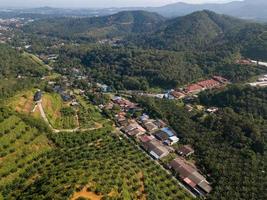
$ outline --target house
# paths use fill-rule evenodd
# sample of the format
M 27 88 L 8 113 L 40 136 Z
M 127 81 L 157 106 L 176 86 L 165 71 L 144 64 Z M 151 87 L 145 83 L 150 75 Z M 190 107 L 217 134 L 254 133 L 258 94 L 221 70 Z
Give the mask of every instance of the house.
M 181 92 L 175 91 L 174 91 L 170 93 L 173 97 L 177 99 L 181 99 L 185 97 L 185 94 Z
M 194 149 L 189 145 L 185 145 L 181 147 L 176 150 L 177 153 L 182 156 L 187 157 L 193 154 L 194 153 Z
M 167 127 L 165 127 L 161 129 L 163 132 L 167 133 L 168 136 L 171 137 L 177 134 L 171 129 Z
M 126 113 L 125 112 L 122 112 L 118 113 L 116 116 L 115 114 L 115 119 L 117 123 L 121 126 L 125 126 L 124 127 L 128 125 L 128 121 L 126 117 Z
M 214 113 L 218 111 L 220 109 L 216 107 L 211 107 L 207 109 L 207 112 L 210 113 Z
M 237 64 L 246 65 L 252 65 L 253 64 L 251 60 L 249 59 L 241 59 L 236 61 Z
M 97 87 L 99 87 L 101 91 L 105 93 L 111 91 L 111 89 L 108 85 L 97 83 Z
M 157 139 L 163 142 L 164 141 L 168 140 L 169 138 L 168 134 L 161 130 L 157 131 L 154 135 Z
M 198 82 L 197 84 L 201 86 L 202 88 L 207 89 L 211 89 L 220 85 L 221 84 L 220 82 L 213 79 L 208 79 L 210 80 L 206 80 Z
M 56 93 L 62 93 L 64 91 L 62 87 L 58 85 L 56 85 L 55 87 L 54 85 L 53 91 Z
M 176 135 L 176 133 L 169 128 L 168 127 L 164 127 L 166 128 L 163 128 L 155 133 L 155 137 L 159 140 L 163 142 L 164 144 L 168 145 L 172 145 L 178 142 L 179 140 L 179 139 Z
M 67 102 L 72 100 L 71 96 L 69 94 L 65 93 L 61 93 L 61 97 L 63 101 Z
M 162 158 L 168 155 L 169 154 L 169 150 L 156 139 L 153 139 L 147 142 L 143 142 L 142 145 L 147 152 L 154 158 L 157 159 L 157 160 Z
M 186 104 L 185 109 L 189 112 L 193 111 L 194 108 L 190 105 L 188 104 Z
M 76 101 L 72 101 L 70 105 L 73 106 L 79 106 L 79 103 Z
M 174 172 L 176 176 L 178 176 L 185 184 L 191 188 L 192 192 L 193 192 L 199 195 L 203 196 L 211 192 L 212 189 L 209 183 L 202 175 L 198 172 L 196 167 L 189 164 L 183 159 L 182 159 L 178 157 L 172 161 L 171 162 L 169 166 Z
M 158 119 L 154 121 L 154 123 L 157 127 L 162 128 L 166 126 L 167 124 L 163 121 L 159 119 Z
M 147 131 L 144 128 L 139 125 L 136 121 L 132 121 L 131 123 L 130 121 L 130 124 L 122 129 L 127 135 L 132 136 L 138 136 L 143 134 Z
M 230 82 L 228 80 L 220 76 L 213 76 L 212 78 L 217 81 L 221 83 L 222 84 L 227 84 Z
M 128 111 L 128 110 L 137 108 L 137 104 L 133 103 L 126 99 L 124 99 L 120 97 L 114 97 L 112 100 L 114 103 L 120 106 L 120 108 L 126 111 Z
M 149 116 L 145 114 L 144 114 L 140 117 L 140 121 L 143 123 L 147 123 L 145 122 L 149 121 Z
M 143 124 L 145 125 L 143 125 L 146 130 L 150 132 L 154 131 L 158 129 L 158 126 L 157 125 L 152 122 L 154 121 L 149 121 L 147 122 Z
M 195 94 L 201 92 L 203 89 L 203 87 L 197 84 L 190 84 L 192 85 L 188 85 L 185 89 L 185 92 L 189 94 Z
M 148 135 L 144 134 L 142 136 L 141 134 L 138 138 L 141 143 L 145 143 L 150 141 L 156 138 L 153 136 Z
M 39 102 L 37 101 L 41 101 L 42 95 L 42 93 L 39 89 L 34 95 L 34 101 Z
M 171 136 L 173 137 L 169 137 L 170 145 L 172 145 L 178 142 L 179 142 L 179 138 L 176 136 Z
M 130 136 L 136 136 L 137 137 L 145 133 L 142 129 L 136 128 L 126 133 Z

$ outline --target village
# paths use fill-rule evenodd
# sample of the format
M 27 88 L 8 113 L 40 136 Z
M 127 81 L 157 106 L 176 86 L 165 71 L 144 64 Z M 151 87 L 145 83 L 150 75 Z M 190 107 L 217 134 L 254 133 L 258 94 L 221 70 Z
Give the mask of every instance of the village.
M 190 191 L 196 195 L 204 196 L 209 193 L 212 189 L 209 183 L 193 163 L 188 161 L 190 157 L 194 154 L 194 150 L 190 144 L 183 145 L 179 143 L 179 139 L 176 132 L 166 123 L 160 119 L 153 119 L 148 115 L 142 112 L 142 109 L 137 104 L 118 96 L 114 96 L 110 102 L 104 106 L 100 106 L 100 108 L 110 110 L 116 107 L 120 107 L 114 117 L 117 128 L 127 137 L 133 140 L 152 158 L 159 161 L 159 162 L 166 170 L 170 170 Z M 163 160 L 169 156 L 172 158 L 170 163 Z M 130 113 L 140 112 L 141 113 L 138 117 Z
M 155 160 L 159 165 L 178 179 L 183 186 L 194 195 L 199 196 L 204 196 L 211 192 L 212 188 L 210 184 L 195 165 L 192 161 L 192 157 L 194 153 L 194 148 L 189 144 L 185 144 L 179 143 L 180 139 L 177 134 L 167 123 L 160 119 L 154 119 L 147 115 L 139 105 L 131 101 L 127 98 L 109 92 L 108 86 L 98 83 L 91 92 L 98 91 L 97 93 L 109 95 L 109 101 L 101 104 L 95 102 L 94 104 L 104 113 L 109 110 L 112 114 L 111 119 L 113 119 L 118 133 L 132 141 L 142 149 L 151 159 Z M 69 104 L 74 107 L 79 106 L 79 102 L 75 99 L 78 94 L 88 99 L 86 92 L 83 90 L 77 88 L 75 93 L 71 88 L 75 87 L 68 81 L 67 77 L 62 76 L 61 79 L 60 84 L 55 81 L 48 81 L 48 86 L 51 87 L 50 91 L 59 94 L 64 102 Z M 43 92 L 38 90 L 33 97 L 35 102 L 39 102 L 41 100 Z M 212 86 L 217 87 L 221 85 L 222 83 L 214 81 Z M 205 112 L 216 112 L 218 109 L 209 108 Z M 208 80 L 206 83 L 210 83 Z
M 49 91 L 59 94 L 64 102 L 68 102 L 73 107 L 80 105 L 76 99 L 76 95 L 80 95 L 97 106 L 100 111 L 105 115 L 107 111 L 110 113 L 109 118 L 113 120 L 120 139 L 120 137 L 125 137 L 133 142 L 141 149 L 152 159 L 163 168 L 170 173 L 192 194 L 196 196 L 200 196 L 204 197 L 212 191 L 212 187 L 206 178 L 210 175 L 205 175 L 196 167 L 194 159 L 194 147 L 190 144 L 182 144 L 178 135 L 168 123 L 159 118 L 151 118 L 148 114 L 144 112 L 144 109 L 134 102 L 130 100 L 133 95 L 146 96 L 158 98 L 164 98 L 170 100 L 176 100 L 183 101 L 185 109 L 190 112 L 195 109 L 190 103 L 186 103 L 188 99 L 194 99 L 201 92 L 207 90 L 224 88 L 231 82 L 225 78 L 220 76 L 213 76 L 209 79 L 199 81 L 195 83 L 187 85 L 183 87 L 169 90 L 162 94 L 151 94 L 143 92 L 127 91 L 114 91 L 108 85 L 99 83 L 91 83 L 85 75 L 77 68 L 71 68 L 73 77 L 61 76 L 55 81 L 49 79 L 47 87 Z M 96 102 L 88 97 L 89 93 L 93 95 L 108 95 L 108 101 Z M 84 89 L 75 83 L 74 79 L 88 83 L 89 89 Z M 201 109 L 207 114 L 215 113 L 220 109 L 215 107 Z M 41 91 L 37 91 L 34 97 L 35 101 L 41 100 Z M 265 82 L 267 77 L 265 75 L 257 80 L 260 82 Z M 57 59 L 56 55 L 52 55 L 52 59 Z

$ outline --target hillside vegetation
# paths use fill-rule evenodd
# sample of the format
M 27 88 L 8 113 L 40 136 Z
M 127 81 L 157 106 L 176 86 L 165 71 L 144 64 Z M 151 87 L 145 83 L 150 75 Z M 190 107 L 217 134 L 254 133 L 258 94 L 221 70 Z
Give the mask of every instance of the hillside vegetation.
M 124 11 L 110 16 L 90 18 L 66 18 L 46 19 L 27 25 L 23 30 L 28 33 L 35 33 L 44 35 L 71 39 L 82 42 L 83 40 L 88 41 L 96 41 L 102 39 L 119 39 L 124 43 L 145 48 L 152 48 L 168 50 L 183 51 L 213 51 L 214 49 L 235 50 L 239 50 L 246 56 L 258 59 L 267 59 L 266 50 L 266 37 L 263 36 L 267 30 L 266 25 L 251 22 L 223 15 L 220 15 L 210 11 L 206 10 L 193 13 L 186 16 L 169 19 L 165 19 L 160 15 L 143 11 Z
M 22 173 L 27 173 L 27 169 L 35 166 L 37 160 L 41 157 L 43 153 L 47 152 L 52 149 L 46 136 L 48 132 L 48 130 L 44 124 L 43 126 L 43 122 L 33 119 L 27 117 L 22 115 L 18 115 L 6 108 L 1 107 L 0 110 L 0 162 L 0 192 L 6 186 L 12 183 L 16 179 L 20 177 Z
M 261 116 L 262 118 L 267 119 L 267 88 L 257 88 L 246 86 L 232 86 L 230 87 L 225 89 L 225 90 L 217 92 L 211 91 L 213 92 L 205 92 L 200 95 L 200 102 L 206 105 L 212 106 L 223 107 L 230 107 L 236 111 L 236 112 L 243 113 L 249 113 L 257 117 Z
M 159 117 L 167 120 L 173 128 L 177 131 L 179 138 L 181 138 L 181 143 L 193 145 L 196 153 L 197 165 L 209 176 L 208 180 L 212 182 L 213 192 L 206 198 L 211 200 L 224 199 L 246 200 L 257 199 L 266 199 L 266 194 L 265 190 L 266 184 L 266 171 L 267 167 L 266 146 L 266 133 L 267 121 L 262 119 L 258 116 L 253 117 L 249 114 L 245 114 L 234 112 L 230 107 L 223 107 L 218 113 L 212 114 L 207 114 L 199 112 L 188 112 L 182 107 L 177 106 L 176 101 L 172 102 L 167 100 L 157 100 L 149 98 L 137 98 L 136 100 L 146 108 L 146 112 L 153 116 Z M 241 100 L 245 104 L 251 102 L 251 98 L 247 99 L 245 98 Z M 258 96 L 258 92 L 250 91 L 250 96 Z M 236 110 L 243 109 L 236 104 L 234 108 Z M 227 99 L 227 97 L 219 101 L 227 103 L 224 99 Z M 262 107 L 259 104 L 256 109 Z
M 7 199 L 70 199 L 74 196 L 79 197 L 79 192 L 85 188 L 85 190 L 103 199 L 169 199 L 191 199 L 166 172 L 159 167 L 148 157 L 127 140 L 123 138 L 120 141 L 116 136 L 111 134 L 111 130 L 108 126 L 100 130 L 82 133 L 61 133 L 50 135 L 56 146 L 55 150 L 37 159 L 34 169 L 28 169 L 21 177 L 16 180 L 17 184 L 13 184 L 13 186 L 4 188 L 3 193 Z
M 116 89 L 146 90 L 152 87 L 169 88 L 180 87 L 189 83 L 209 77 L 213 75 L 220 75 L 225 77 L 234 82 L 241 82 L 246 80 L 251 77 L 267 72 L 267 68 L 257 68 L 249 66 L 236 64 L 235 61 L 238 55 L 233 55 L 231 51 L 224 50 L 216 52 L 202 53 L 190 53 L 149 49 L 151 50 L 145 50 L 137 48 L 113 47 L 93 47 L 88 50 L 79 49 L 72 47 L 62 49 L 58 62 L 56 64 L 56 70 L 61 73 L 68 74 L 72 74 L 72 68 L 79 66 L 81 71 L 85 71 L 87 75 L 94 80 L 102 82 Z M 69 62 L 71 60 L 76 62 Z
M 55 37 L 60 37 L 72 39 L 80 39 L 91 40 L 116 37 L 122 36 L 126 34 L 134 33 L 149 32 L 155 29 L 159 23 L 164 21 L 164 17 L 161 16 L 155 13 L 150 13 L 142 11 L 133 11 L 129 12 L 125 11 L 114 15 L 101 17 L 83 18 L 78 19 L 74 18 L 66 18 L 46 19 L 39 21 L 37 21 L 23 28 L 27 32 L 31 32 L 39 34 L 44 34 Z
M 9 97 L 13 95 L 18 91 L 25 89 L 29 89 L 39 81 L 41 77 L 47 74 L 47 69 L 39 63 L 36 62 L 26 55 L 21 52 L 14 49 L 9 46 L 0 44 L 0 99 L 5 97 Z

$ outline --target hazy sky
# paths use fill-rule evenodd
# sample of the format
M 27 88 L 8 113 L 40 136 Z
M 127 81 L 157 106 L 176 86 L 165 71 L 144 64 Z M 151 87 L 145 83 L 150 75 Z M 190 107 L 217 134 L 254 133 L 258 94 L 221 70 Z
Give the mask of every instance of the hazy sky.
M 87 7 L 85 8 L 92 7 L 120 7 L 145 6 L 158 6 L 176 2 L 200 3 L 214 2 L 218 3 L 234 1 L 232 0 L 0 0 L 0 7 L 38 7 L 42 6 L 63 7 Z

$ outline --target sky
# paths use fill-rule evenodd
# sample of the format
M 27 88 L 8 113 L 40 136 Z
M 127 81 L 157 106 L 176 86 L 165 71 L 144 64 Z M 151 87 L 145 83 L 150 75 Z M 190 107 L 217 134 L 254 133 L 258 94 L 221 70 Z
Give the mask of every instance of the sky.
M 83 8 L 93 8 L 114 7 L 128 7 L 149 6 L 160 6 L 172 3 L 178 2 L 197 3 L 197 4 L 204 3 L 220 3 L 234 1 L 232 0 L 0 0 L 0 7 L 40 7 L 44 6 L 59 7 L 67 7 L 72 8 L 70 7 Z

